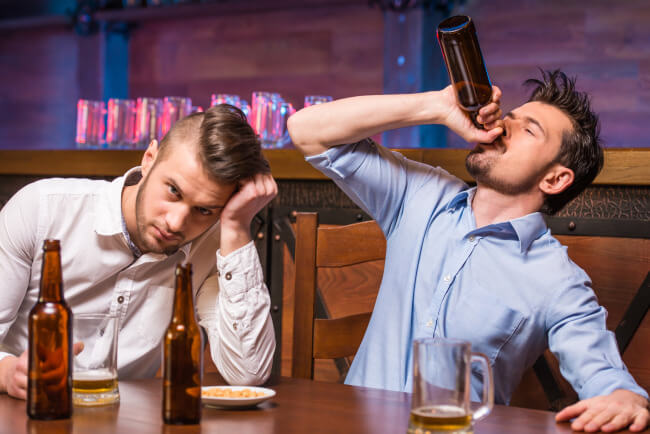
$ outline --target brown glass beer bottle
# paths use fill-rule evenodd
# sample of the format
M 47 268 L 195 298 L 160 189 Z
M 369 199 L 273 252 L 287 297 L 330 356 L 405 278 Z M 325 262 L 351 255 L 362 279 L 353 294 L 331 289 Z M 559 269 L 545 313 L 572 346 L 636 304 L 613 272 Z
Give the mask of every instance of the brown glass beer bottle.
M 452 86 L 454 87 L 459 105 L 468 113 L 475 126 L 483 128 L 476 120 L 479 109 L 490 102 L 492 95 L 492 87 L 479 44 L 474 24 L 469 16 L 453 16 L 446 19 L 439 24 L 437 31 L 437 36 Z
M 64 300 L 60 256 L 60 244 L 58 240 L 45 240 L 39 298 L 30 312 L 28 322 L 28 367 L 27 412 L 29 417 L 37 419 L 57 419 L 70 417 L 72 410 L 72 314 Z
M 175 272 L 176 278 L 176 286 L 172 318 L 165 335 L 164 342 L 163 392 L 163 421 L 168 424 L 199 424 L 201 416 L 202 349 L 202 335 L 195 318 L 191 276 L 191 263 L 184 266 L 178 265 Z

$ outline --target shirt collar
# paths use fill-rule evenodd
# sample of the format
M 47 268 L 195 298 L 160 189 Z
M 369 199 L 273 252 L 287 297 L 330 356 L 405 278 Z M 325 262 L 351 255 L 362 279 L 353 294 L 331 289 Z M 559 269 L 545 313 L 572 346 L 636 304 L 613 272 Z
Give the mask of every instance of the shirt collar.
M 107 187 L 105 191 L 95 197 L 95 232 L 101 235 L 110 236 L 122 233 L 122 223 L 123 219 L 122 206 L 122 193 L 126 179 L 130 176 L 141 172 L 140 166 L 129 169 L 123 176 L 114 179 Z
M 525 216 L 504 222 L 489 225 L 469 232 L 466 237 L 483 233 L 484 234 L 491 232 L 500 232 L 511 233 L 515 235 L 519 241 L 521 254 L 529 249 L 532 242 L 544 234 L 547 230 L 547 226 L 541 213 L 535 212 Z M 471 211 L 471 206 L 472 200 L 476 192 L 476 186 L 462 191 L 455 195 L 446 206 L 445 210 L 456 209 L 461 206 L 465 206 Z M 473 212 L 471 213 L 472 219 L 474 219 Z

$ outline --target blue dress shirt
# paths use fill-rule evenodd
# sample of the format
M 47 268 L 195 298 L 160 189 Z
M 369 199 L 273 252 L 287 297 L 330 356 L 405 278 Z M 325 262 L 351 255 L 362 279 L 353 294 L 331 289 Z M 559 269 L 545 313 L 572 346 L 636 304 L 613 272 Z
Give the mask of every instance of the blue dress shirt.
M 368 329 L 346 379 L 347 384 L 410 392 L 412 388 L 412 341 L 417 338 L 436 336 L 468 340 L 472 345 L 472 350 L 486 354 L 493 369 L 496 403 L 508 403 L 523 374 L 548 347 L 558 357 L 562 374 L 572 385 L 582 399 L 607 394 L 621 387 L 647 397 L 647 393 L 636 384 L 621 360 L 614 335 L 605 328 L 606 310 L 598 304 L 588 275 L 568 258 L 566 249 L 550 233 L 541 214 L 537 212 L 509 221 L 477 228 L 471 205 L 475 190 L 444 170 L 409 160 L 367 139 L 355 144 L 333 147 L 319 155 L 307 157 L 307 161 L 330 178 L 380 225 L 387 239 L 387 245 L 384 275 Z M 472 378 L 472 397 L 478 401 L 481 389 L 480 374 Z

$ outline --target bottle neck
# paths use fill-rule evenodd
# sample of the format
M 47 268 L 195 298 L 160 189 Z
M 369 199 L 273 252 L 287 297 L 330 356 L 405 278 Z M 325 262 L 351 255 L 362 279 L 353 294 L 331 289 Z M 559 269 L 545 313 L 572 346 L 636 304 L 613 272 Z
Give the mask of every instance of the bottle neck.
M 194 318 L 194 314 L 193 297 L 191 281 L 191 273 L 184 269 L 176 275 L 176 284 L 173 315 L 172 320 L 174 321 L 186 323 Z
M 60 252 L 56 250 L 46 251 L 44 253 L 41 278 L 40 285 L 39 302 L 59 302 L 63 300 L 63 291 L 60 256 Z

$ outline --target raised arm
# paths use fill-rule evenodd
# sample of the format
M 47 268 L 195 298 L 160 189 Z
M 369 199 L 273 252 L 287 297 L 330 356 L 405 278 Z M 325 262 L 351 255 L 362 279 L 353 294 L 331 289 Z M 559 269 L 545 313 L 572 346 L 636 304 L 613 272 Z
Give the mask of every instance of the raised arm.
M 409 126 L 427 124 L 444 124 L 469 142 L 491 142 L 503 132 L 499 126 L 501 114 L 499 103 L 501 91 L 494 86 L 493 102 L 480 110 L 478 120 L 486 125 L 486 130 L 480 130 L 474 127 L 465 113 L 458 107 L 452 88 L 449 86 L 443 90 L 412 94 L 380 95 L 361 96 L 346 98 L 323 104 L 314 105 L 301 110 L 289 118 L 288 127 L 294 145 L 306 156 L 321 154 L 329 147 L 358 141 L 384 131 Z

